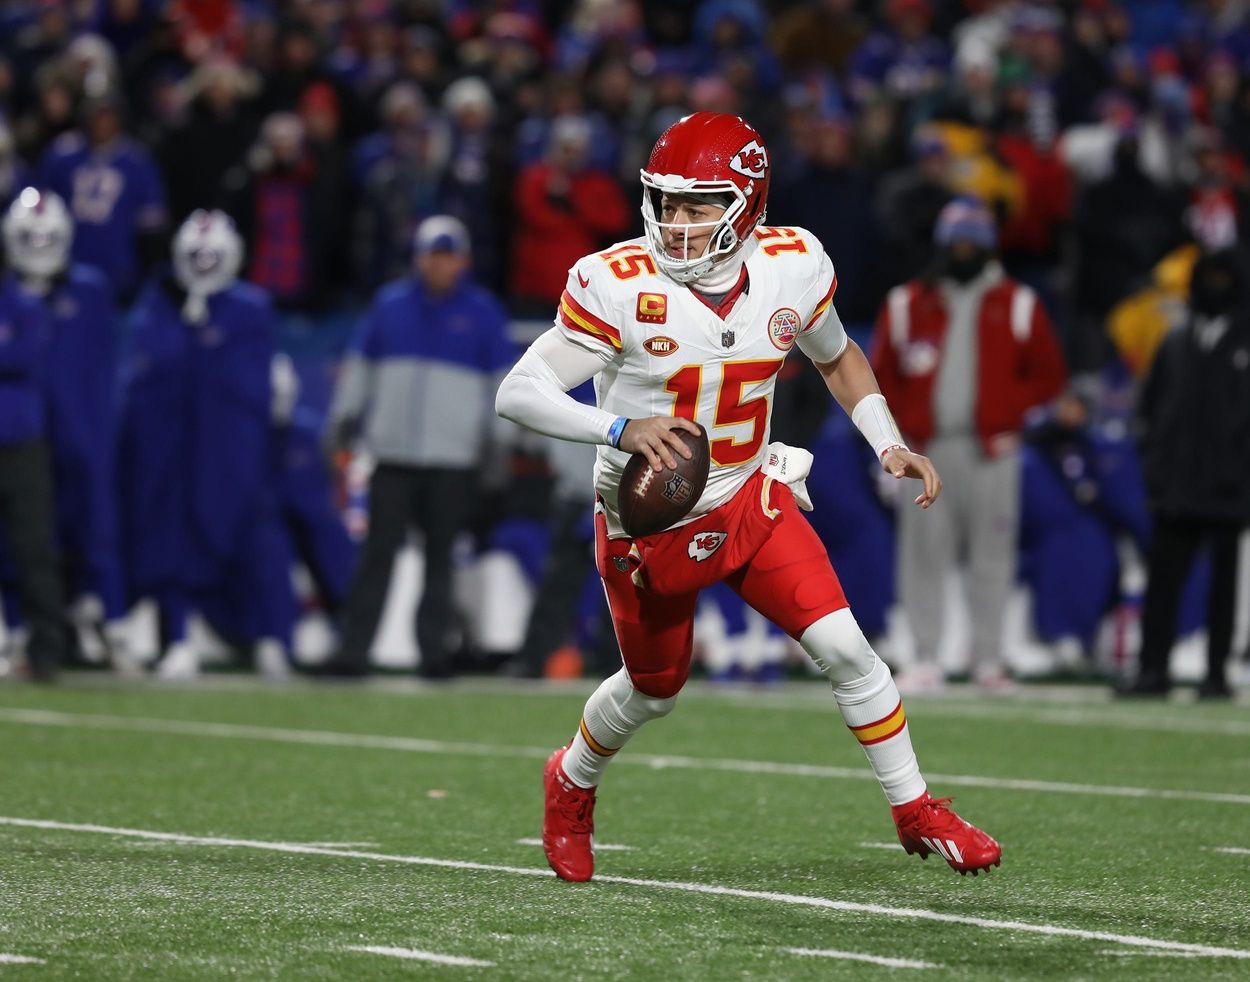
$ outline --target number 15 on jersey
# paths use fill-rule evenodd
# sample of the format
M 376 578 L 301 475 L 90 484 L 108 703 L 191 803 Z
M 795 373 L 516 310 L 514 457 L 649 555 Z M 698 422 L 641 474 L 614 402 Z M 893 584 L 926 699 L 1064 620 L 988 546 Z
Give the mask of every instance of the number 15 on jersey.
M 674 396 L 673 416 L 687 418 L 701 423 L 710 431 L 716 428 L 750 424 L 750 436 L 741 441 L 734 436 L 713 438 L 710 444 L 711 458 L 714 465 L 725 466 L 748 462 L 758 453 L 766 433 L 769 411 L 768 396 L 773 388 L 772 381 L 784 362 L 781 358 L 759 360 L 729 361 L 704 365 L 686 365 L 676 371 L 665 383 L 665 390 Z M 703 420 L 699 418 L 705 381 L 717 386 L 714 407 L 705 408 Z M 749 386 L 764 387 L 764 394 L 746 399 Z M 706 419 L 709 409 L 713 419 Z

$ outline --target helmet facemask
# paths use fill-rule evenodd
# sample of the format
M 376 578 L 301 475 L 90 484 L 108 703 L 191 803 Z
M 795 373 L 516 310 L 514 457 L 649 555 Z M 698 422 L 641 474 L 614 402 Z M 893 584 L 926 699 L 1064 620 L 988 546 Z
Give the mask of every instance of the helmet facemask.
M 39 294 L 47 294 L 53 280 L 64 272 L 69 263 L 73 232 L 73 223 L 61 199 L 52 194 L 27 187 L 15 200 L 4 217 L 3 232 L 5 251 L 10 264 L 28 288 Z
M 175 278 L 188 295 L 182 313 L 190 322 L 201 323 L 207 315 L 207 298 L 229 288 L 236 281 L 242 260 L 243 244 L 232 222 L 222 211 L 206 212 L 201 210 L 192 214 L 178 231 L 173 244 L 173 263 Z
M 688 284 L 707 274 L 717 264 L 735 253 L 743 242 L 734 229 L 734 225 L 746 209 L 747 201 L 741 190 L 731 181 L 699 182 L 652 175 L 644 171 L 640 177 L 644 186 L 642 211 L 647 237 L 654 259 L 664 272 L 679 283 Z M 712 222 L 696 223 L 662 222 L 661 200 L 664 194 L 692 198 L 720 207 L 724 206 L 723 196 L 731 199 L 723 214 Z M 688 256 L 688 246 L 691 233 L 697 235 L 705 231 L 711 232 L 701 256 Z M 669 254 L 664 232 L 674 230 L 680 233 L 684 256 L 678 257 Z

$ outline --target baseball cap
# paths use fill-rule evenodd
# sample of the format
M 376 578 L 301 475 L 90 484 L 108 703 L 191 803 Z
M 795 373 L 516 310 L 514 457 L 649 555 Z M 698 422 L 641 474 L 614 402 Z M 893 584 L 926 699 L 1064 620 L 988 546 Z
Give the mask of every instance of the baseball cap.
M 949 202 L 940 212 L 935 226 L 934 239 L 938 245 L 946 246 L 959 242 L 968 242 L 986 249 L 993 249 L 996 244 L 996 227 L 994 219 L 988 208 L 978 198 L 962 197 Z
M 462 222 L 452 216 L 440 215 L 425 219 L 419 226 L 415 234 L 414 245 L 415 251 L 420 254 L 436 251 L 447 251 L 467 253 L 470 249 L 470 240 L 468 231 Z

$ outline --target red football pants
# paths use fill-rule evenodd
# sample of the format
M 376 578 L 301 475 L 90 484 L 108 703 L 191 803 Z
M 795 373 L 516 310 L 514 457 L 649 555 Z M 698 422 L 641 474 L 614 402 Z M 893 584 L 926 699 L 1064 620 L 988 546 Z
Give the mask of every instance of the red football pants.
M 744 601 L 796 639 L 815 621 L 849 605 L 822 542 L 799 510 L 788 488 L 757 473 L 730 501 L 693 523 L 638 540 L 608 539 L 604 514 L 596 515 L 596 561 L 603 580 L 623 661 L 636 689 L 655 699 L 677 695 L 688 677 L 693 646 L 693 627 L 699 587 L 682 592 L 656 593 L 635 581 L 640 578 L 645 582 L 647 565 L 664 564 L 664 580 L 681 583 L 682 563 L 688 563 L 692 580 L 706 581 L 710 572 L 728 584 Z M 732 538 L 748 524 L 763 521 L 770 525 L 761 545 L 743 563 L 732 547 Z M 727 540 L 709 555 L 696 546 L 716 541 L 705 538 L 723 530 Z M 737 564 L 729 568 L 715 566 L 723 555 Z M 639 552 L 645 556 L 640 577 L 636 577 Z

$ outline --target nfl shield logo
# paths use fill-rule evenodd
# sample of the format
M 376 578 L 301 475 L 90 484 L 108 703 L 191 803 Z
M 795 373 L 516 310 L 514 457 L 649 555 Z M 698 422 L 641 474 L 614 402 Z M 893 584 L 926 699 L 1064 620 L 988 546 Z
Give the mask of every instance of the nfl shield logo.
M 732 348 L 735 342 L 735 332 L 731 330 L 722 331 L 722 346 L 725 348 Z

